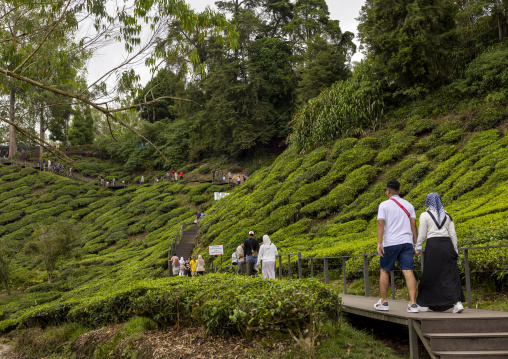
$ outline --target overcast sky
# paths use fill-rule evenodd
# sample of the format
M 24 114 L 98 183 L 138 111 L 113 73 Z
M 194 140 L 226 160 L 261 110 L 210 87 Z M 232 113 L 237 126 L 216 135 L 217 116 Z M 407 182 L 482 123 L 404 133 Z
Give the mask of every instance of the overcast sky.
M 109 70 L 119 64 L 126 55 L 123 50 L 123 45 L 118 43 L 101 49 L 88 64 L 88 83 L 92 83 Z M 340 26 L 342 31 L 352 31 L 356 36 L 358 23 L 355 19 L 359 16 L 359 11 L 366 0 L 326 0 L 329 8 L 331 19 L 340 21 Z M 202 11 L 208 6 L 215 10 L 214 0 L 186 0 L 195 11 Z M 150 77 L 149 72 L 141 62 L 136 67 L 136 72 L 141 75 L 141 83 L 145 84 Z M 358 53 L 353 57 L 353 61 L 358 61 L 364 58 L 362 54 Z M 355 44 L 360 45 L 355 38 Z

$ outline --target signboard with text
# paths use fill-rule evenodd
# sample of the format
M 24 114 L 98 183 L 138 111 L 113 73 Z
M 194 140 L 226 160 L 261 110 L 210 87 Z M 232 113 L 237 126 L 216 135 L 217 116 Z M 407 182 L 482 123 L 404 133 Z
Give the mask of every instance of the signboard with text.
M 209 248 L 209 255 L 211 256 L 218 255 L 222 255 L 224 254 L 223 245 L 211 245 L 207 248 Z

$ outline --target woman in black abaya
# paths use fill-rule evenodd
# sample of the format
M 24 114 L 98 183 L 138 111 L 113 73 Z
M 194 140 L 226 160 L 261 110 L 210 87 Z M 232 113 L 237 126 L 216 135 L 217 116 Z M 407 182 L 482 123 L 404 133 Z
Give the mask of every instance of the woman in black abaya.
M 426 199 L 427 211 L 422 213 L 420 217 L 418 238 L 415 248 L 417 256 L 422 250 L 423 243 L 427 237 L 422 276 L 418 288 L 417 303 L 421 312 L 429 309 L 437 311 L 444 311 L 453 307 L 453 313 L 461 313 L 464 309 L 462 305 L 464 298 L 457 262 L 458 257 L 457 238 L 453 221 L 450 215 L 445 211 L 439 193 L 429 193 Z

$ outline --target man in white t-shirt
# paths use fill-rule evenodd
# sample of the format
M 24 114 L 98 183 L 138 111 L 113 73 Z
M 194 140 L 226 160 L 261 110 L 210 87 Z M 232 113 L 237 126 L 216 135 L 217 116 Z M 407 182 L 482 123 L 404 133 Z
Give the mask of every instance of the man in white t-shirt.
M 387 311 L 389 308 L 387 300 L 387 295 L 389 283 L 389 272 L 394 269 L 395 261 L 398 260 L 401 269 L 404 275 L 410 298 L 407 311 L 411 313 L 418 313 L 418 307 L 415 301 L 416 293 L 416 281 L 413 273 L 414 255 L 413 243 L 416 243 L 417 237 L 416 216 L 414 208 L 410 203 L 399 196 L 400 192 L 400 183 L 394 179 L 387 182 L 386 194 L 389 199 L 383 202 L 379 206 L 377 220 L 377 251 L 380 256 L 380 289 L 381 299 L 373 306 L 377 310 L 382 310 Z

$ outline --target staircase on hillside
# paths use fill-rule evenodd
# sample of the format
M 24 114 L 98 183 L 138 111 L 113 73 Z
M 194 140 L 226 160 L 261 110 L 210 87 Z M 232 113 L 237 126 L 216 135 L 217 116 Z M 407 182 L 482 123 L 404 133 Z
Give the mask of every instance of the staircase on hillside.
M 179 258 L 184 257 L 185 260 L 190 257 L 194 248 L 196 244 L 197 233 L 199 229 L 197 226 L 193 226 L 187 230 L 183 232 L 182 237 L 175 249 L 173 254 Z
M 455 359 L 462 358 L 466 359 L 504 358 L 508 358 L 508 321 L 506 317 L 496 317 L 496 312 L 492 312 L 484 311 L 487 317 L 481 318 L 464 318 L 459 315 L 455 318 L 428 320 L 421 321 L 421 330 L 424 336 L 430 339 L 430 345 L 433 353 L 441 359 Z

